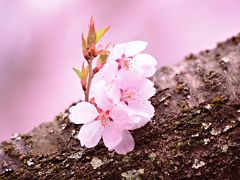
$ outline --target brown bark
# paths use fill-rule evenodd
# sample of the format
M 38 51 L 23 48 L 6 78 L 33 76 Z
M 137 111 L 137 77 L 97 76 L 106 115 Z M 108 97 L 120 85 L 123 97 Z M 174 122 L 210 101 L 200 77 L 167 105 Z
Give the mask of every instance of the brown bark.
M 78 140 L 74 138 L 80 127 L 69 122 L 68 115 L 68 110 L 57 116 L 54 121 L 42 124 L 27 134 L 20 135 L 2 143 L 0 147 L 0 179 L 122 179 L 191 179 L 240 179 L 240 173 L 240 81 L 240 34 L 218 45 L 215 49 L 203 51 L 197 55 L 191 55 L 179 64 L 172 67 L 162 67 L 153 78 L 157 91 L 155 96 L 150 99 L 156 110 L 153 120 L 145 126 L 132 132 L 136 143 L 134 151 L 124 156 L 108 151 L 104 146 L 102 142 L 94 148 L 88 149 L 81 147 Z

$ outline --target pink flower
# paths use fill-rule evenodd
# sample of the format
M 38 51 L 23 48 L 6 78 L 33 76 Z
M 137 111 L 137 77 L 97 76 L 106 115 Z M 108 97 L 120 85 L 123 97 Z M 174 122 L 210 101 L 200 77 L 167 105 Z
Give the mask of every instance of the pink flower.
M 147 54 L 139 54 L 146 48 L 147 44 L 147 43 L 143 41 L 131 41 L 131 42 L 119 44 L 115 45 L 110 54 L 108 60 L 108 62 L 103 69 L 102 73 L 104 78 L 107 82 L 111 82 L 118 74 L 124 73 L 127 71 L 138 69 L 143 72 L 144 72 L 145 77 L 150 77 L 155 73 L 156 69 L 157 62 L 151 55 Z
M 103 98 L 100 96 L 98 91 L 103 89 L 106 93 L 106 98 L 110 99 L 115 105 L 123 110 L 129 114 L 133 119 L 133 125 L 131 129 L 139 128 L 143 126 L 148 122 L 149 122 L 154 115 L 154 108 L 149 100 L 156 92 L 156 89 L 154 88 L 154 84 L 151 80 L 146 79 L 142 71 L 139 71 L 139 69 L 135 69 L 135 71 L 128 71 L 117 76 L 113 82 L 108 84 L 103 80 L 100 81 L 93 86 L 94 93 L 92 93 L 92 96 L 97 98 L 99 102 Z
M 118 106 L 125 110 L 130 115 L 136 115 L 145 117 L 150 119 L 153 117 L 154 113 L 154 109 L 149 100 L 156 92 L 153 82 L 145 78 L 141 72 L 133 71 L 129 71 L 131 72 L 126 72 L 122 74 L 115 79 L 114 83 L 110 92 L 110 95 L 113 100 L 114 103 Z
M 147 78 L 150 77 L 155 73 L 157 61 L 150 55 L 141 53 L 146 47 L 147 43 L 143 41 L 131 41 L 133 42 L 119 44 L 115 45 L 106 61 L 99 66 L 96 62 L 92 65 L 100 71 L 96 71 L 92 80 L 91 89 L 88 89 L 91 96 L 86 98 L 88 102 L 81 102 L 70 108 L 70 112 L 69 119 L 76 124 L 83 124 L 77 137 L 80 141 L 81 145 L 90 148 L 96 146 L 102 137 L 105 146 L 110 150 L 114 150 L 120 154 L 126 154 L 134 149 L 134 139 L 129 131 L 143 126 L 150 121 L 154 114 L 154 108 L 149 100 L 156 92 L 153 82 Z
M 85 146 L 89 148 L 96 146 L 102 137 L 105 145 L 107 148 L 112 149 L 120 143 L 123 139 L 122 132 L 127 129 L 131 129 L 133 127 L 134 117 L 130 117 L 126 112 L 118 108 L 113 104 L 109 100 L 103 91 L 98 91 L 98 98 L 94 99 L 97 105 L 94 105 L 88 102 L 81 102 L 76 105 L 71 107 L 69 111 L 70 111 L 69 119 L 76 124 L 83 124 L 77 137 L 80 141 L 82 146 Z

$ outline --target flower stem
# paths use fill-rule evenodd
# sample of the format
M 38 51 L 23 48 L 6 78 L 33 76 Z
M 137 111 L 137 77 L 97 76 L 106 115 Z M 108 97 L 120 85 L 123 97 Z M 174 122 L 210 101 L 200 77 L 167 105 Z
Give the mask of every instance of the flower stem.
M 92 60 L 89 60 L 88 62 L 89 74 L 88 75 L 87 86 L 85 94 L 85 101 L 88 102 L 89 102 L 89 96 L 91 85 L 92 80 L 94 76 L 92 68 Z

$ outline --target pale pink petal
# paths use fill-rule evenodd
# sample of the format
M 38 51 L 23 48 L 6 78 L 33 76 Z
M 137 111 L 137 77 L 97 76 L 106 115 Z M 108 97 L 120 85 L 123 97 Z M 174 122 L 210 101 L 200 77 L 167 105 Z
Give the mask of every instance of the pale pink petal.
M 108 61 L 114 61 L 114 63 L 117 59 L 121 58 L 124 53 L 125 49 L 126 49 L 127 43 L 118 43 L 120 44 L 116 44 L 111 51 L 111 52 L 108 59 L 110 60 Z
M 112 118 L 114 122 L 117 126 L 118 127 L 122 129 L 131 129 L 135 124 L 135 122 L 134 122 L 136 118 L 134 117 L 129 116 L 127 112 L 122 110 L 123 109 L 120 109 L 116 107 L 117 108 L 113 108 L 110 112 L 109 116 Z
M 134 140 L 132 136 L 129 131 L 126 130 L 122 132 L 122 140 L 118 145 L 114 147 L 114 150 L 119 154 L 126 154 L 134 149 Z
M 69 110 L 70 113 L 69 118 L 73 123 L 78 124 L 84 124 L 94 120 L 98 115 L 98 113 L 95 106 L 90 103 L 86 102 L 79 102 L 81 103 L 77 103 L 74 107 L 73 105 Z
M 122 58 L 122 56 L 124 53 L 127 43 L 119 43 L 121 44 L 116 44 L 113 48 L 108 58 L 107 62 L 101 70 L 102 76 L 105 81 L 107 81 L 107 83 L 111 83 L 115 78 L 118 72 L 118 63 L 116 61 L 117 59 Z
M 141 87 L 138 91 L 139 95 L 138 99 L 145 100 L 149 100 L 156 92 L 156 88 L 154 88 L 154 83 L 151 81 L 147 79 L 144 79 L 142 82 Z
M 107 94 L 108 92 L 110 87 L 106 83 L 103 79 L 102 81 L 100 81 L 94 85 L 93 85 L 92 89 L 92 93 L 91 93 L 93 98 L 95 99 L 95 102 L 100 109 L 101 107 L 101 109 L 106 111 L 112 109 L 113 105 L 114 106 L 110 98 L 110 96 L 109 98 Z
M 119 87 L 118 84 L 114 83 L 109 93 L 109 96 L 112 97 L 112 102 L 113 100 L 114 105 L 118 104 L 121 96 L 121 92 Z
M 135 120 L 136 119 L 134 126 L 130 129 L 132 130 L 137 129 L 145 125 L 150 121 L 151 121 L 151 118 L 148 118 L 140 116 L 135 116 Z
M 132 57 L 143 51 L 146 47 L 147 46 L 147 42 L 143 41 L 130 41 L 132 42 L 128 42 L 126 46 L 125 52 L 123 53 L 127 56 L 125 57 Z
M 96 81 L 92 82 L 90 92 L 90 97 L 95 99 L 97 95 L 98 97 L 99 93 L 99 92 L 104 91 L 106 86 L 107 86 L 106 81 L 105 82 L 102 78 L 101 81 L 99 78 L 99 81 Z
M 156 71 L 156 68 L 157 62 L 155 58 L 148 54 L 137 54 L 137 55 L 133 57 L 133 63 L 134 63 L 138 66 L 142 68 L 146 77 L 150 77 L 154 75 Z
M 132 58 L 137 60 L 141 62 L 139 62 L 143 67 L 144 65 L 149 66 L 155 66 L 157 65 L 157 61 L 154 57 L 149 54 L 145 53 L 140 53 L 142 54 L 138 54 Z
M 115 61 L 109 61 L 109 63 L 108 61 L 100 71 L 102 72 L 100 72 L 102 76 L 102 80 L 103 78 L 107 83 L 111 83 L 115 78 L 118 72 L 118 63 Z
M 87 124 L 84 124 L 81 128 L 79 133 L 77 137 L 79 139 L 82 146 L 87 146 L 85 147 L 90 148 L 96 146 L 100 140 L 103 132 L 103 127 L 101 121 L 94 121 Z
M 132 87 L 137 88 L 141 86 L 142 82 L 145 78 L 143 75 L 143 71 L 142 70 L 138 68 L 135 68 L 129 71 L 123 72 L 125 71 L 121 71 L 118 75 L 115 81 L 115 84 L 122 89 L 126 89 L 130 87 Z
M 126 109 L 129 113 L 131 115 L 138 115 L 143 116 L 148 118 L 152 118 L 154 115 L 154 111 L 155 113 L 154 107 L 152 106 L 150 101 L 139 101 L 141 102 L 134 101 L 130 101 L 128 105 L 128 109 Z
M 122 139 L 121 132 L 122 130 L 118 128 L 114 122 L 108 122 L 106 126 L 104 126 L 103 135 L 103 141 L 106 147 L 109 147 L 107 148 L 111 149 L 117 145 Z

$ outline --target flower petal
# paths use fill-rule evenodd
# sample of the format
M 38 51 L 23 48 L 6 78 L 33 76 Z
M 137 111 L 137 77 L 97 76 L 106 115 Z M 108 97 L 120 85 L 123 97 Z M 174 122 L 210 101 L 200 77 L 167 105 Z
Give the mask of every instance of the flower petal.
M 113 148 L 118 154 L 126 154 L 134 149 L 134 140 L 132 136 L 129 131 L 126 130 L 122 132 L 122 140 L 118 145 Z
M 73 105 L 69 110 L 70 113 L 69 118 L 73 123 L 78 124 L 84 124 L 93 121 L 98 115 L 98 113 L 95 107 L 95 106 L 90 103 L 86 102 L 79 102 L 81 103 L 77 103 L 74 107 Z
M 141 87 L 138 91 L 139 95 L 138 99 L 141 100 L 148 100 L 156 93 L 156 89 L 154 87 L 154 83 L 148 79 L 144 79 L 146 80 L 142 80 Z
M 103 67 L 100 72 L 101 75 L 104 80 L 108 82 L 106 83 L 111 83 L 115 78 L 118 72 L 118 63 L 115 61 L 120 58 L 121 58 L 124 53 L 127 43 L 119 43 L 121 44 L 116 44 L 113 48 L 108 58 L 107 62 Z
M 145 125 L 150 121 L 151 121 L 151 118 L 147 118 L 142 116 L 132 116 L 135 117 L 136 120 L 134 126 L 130 129 L 132 130 L 137 129 Z
M 125 52 L 123 53 L 127 56 L 125 57 L 132 57 L 143 51 L 146 47 L 147 46 L 147 42 L 143 41 L 130 41 L 132 42 L 128 42 L 126 46 Z
M 122 110 L 123 109 L 117 108 L 113 108 L 110 112 L 109 116 L 113 119 L 114 122 L 119 128 L 124 129 L 131 129 L 135 124 L 136 118 L 134 117 L 129 116 L 127 112 Z
M 156 71 L 156 68 L 157 62 L 155 58 L 148 54 L 137 54 L 137 55 L 132 58 L 134 59 L 132 59 L 134 63 L 142 68 L 143 68 L 144 72 L 146 76 L 146 77 L 150 77 L 154 75 Z
M 141 86 L 142 82 L 145 78 L 143 75 L 143 71 L 139 68 L 135 68 L 129 71 L 121 71 L 121 73 L 119 73 L 115 81 L 114 86 L 115 86 L 122 89 L 133 88 L 133 87 L 137 89 Z
M 81 145 L 84 146 L 84 145 L 88 148 L 90 148 L 96 146 L 100 140 L 102 135 L 103 129 L 103 127 L 101 121 L 94 121 L 87 124 L 84 124 L 81 128 L 79 133 L 77 137 L 80 141 Z
M 103 65 L 105 66 L 100 70 L 101 75 L 102 73 L 102 77 L 107 83 L 111 83 L 115 78 L 118 72 L 118 63 L 114 61 L 110 61 L 105 64 L 107 65 Z
M 121 132 L 122 130 L 118 128 L 114 122 L 108 122 L 108 124 L 104 127 L 103 134 L 103 141 L 106 147 L 109 147 L 107 148 L 111 149 L 117 145 L 118 144 L 119 144 L 122 139 Z
M 141 101 L 139 102 L 135 101 L 131 101 L 130 103 L 129 101 L 128 108 L 130 109 L 127 109 L 130 115 L 138 115 L 149 118 L 152 118 L 154 115 L 155 110 L 153 106 L 152 106 L 150 101 Z
M 108 59 L 110 60 L 108 61 L 113 61 L 114 63 L 117 59 L 121 58 L 124 53 L 125 50 L 128 43 L 118 43 L 120 44 L 116 44 L 113 48 L 110 54 Z
M 108 110 L 112 109 L 113 105 L 111 100 L 108 96 L 107 94 L 109 90 L 110 87 L 108 86 L 104 80 L 100 81 L 92 86 L 92 98 L 93 96 L 98 107 L 106 111 L 107 110 Z

